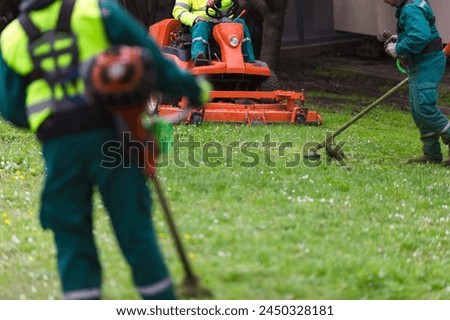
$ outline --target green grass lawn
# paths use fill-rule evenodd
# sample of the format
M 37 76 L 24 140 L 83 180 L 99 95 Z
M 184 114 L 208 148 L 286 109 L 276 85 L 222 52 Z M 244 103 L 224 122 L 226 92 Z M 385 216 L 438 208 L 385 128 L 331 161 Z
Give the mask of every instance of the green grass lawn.
M 336 141 L 345 141 L 346 166 L 324 160 L 323 149 L 321 162 L 307 163 L 302 157 L 303 147 L 323 140 L 328 132 L 335 130 L 351 118 L 357 108 L 364 106 L 374 100 L 352 97 L 338 112 L 317 106 L 324 120 L 324 125 L 320 127 L 282 125 L 252 126 L 205 123 L 198 127 L 182 125 L 175 127 L 175 133 L 182 142 L 193 136 L 202 146 L 195 149 L 179 148 L 177 152 L 172 151 L 159 173 L 195 272 L 206 287 L 212 289 L 215 299 L 450 299 L 450 245 L 449 169 L 438 165 L 404 165 L 408 157 L 420 154 L 421 149 L 418 133 L 409 114 L 385 105 L 374 110 L 338 137 Z M 0 122 L 0 299 L 61 299 L 51 233 L 41 231 L 38 220 L 39 194 L 44 171 L 39 146 L 32 135 Z M 138 297 L 131 284 L 129 270 L 119 252 L 100 199 L 95 197 L 96 234 L 104 269 L 104 297 L 108 299 L 133 299 Z M 177 284 L 183 280 L 183 273 L 159 204 L 155 202 L 154 218 L 162 247 L 172 275 Z M 267 145 L 267 138 L 276 146 L 270 149 Z M 314 100 L 315 93 L 310 93 L 309 100 Z

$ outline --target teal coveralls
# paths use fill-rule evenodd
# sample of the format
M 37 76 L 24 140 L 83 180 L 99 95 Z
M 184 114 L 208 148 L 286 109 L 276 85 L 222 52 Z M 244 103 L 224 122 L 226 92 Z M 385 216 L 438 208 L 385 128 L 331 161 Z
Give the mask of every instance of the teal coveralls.
M 134 281 L 141 296 L 146 299 L 175 299 L 173 286 L 158 245 L 150 214 L 152 203 L 144 174 L 135 163 L 113 167 L 105 167 L 101 162 L 111 159 L 105 159 L 103 146 L 117 138 L 111 115 L 103 108 L 82 105 L 79 110 L 49 116 L 37 130 L 37 135 L 42 143 L 42 151 L 45 162 L 45 183 L 41 198 L 40 220 L 43 228 L 52 230 L 57 250 L 57 260 L 64 299 L 101 299 L 101 268 L 93 234 L 92 198 L 94 189 L 98 189 L 108 213 L 121 250 L 131 268 Z M 200 90 L 194 77 L 178 69 L 174 63 L 163 57 L 155 43 L 148 38 L 146 30 L 114 1 L 98 0 L 76 0 L 75 6 L 97 5 L 101 11 L 98 18 L 102 21 L 110 45 L 137 45 L 149 49 L 152 53 L 157 73 L 157 89 L 168 94 L 183 95 L 198 103 Z M 8 31 L 13 22 L 1 34 L 0 69 L 0 112 L 3 117 L 18 127 L 29 128 L 30 124 L 25 103 L 30 76 L 21 74 L 6 62 L 16 58 L 10 56 L 6 59 L 5 52 L 13 52 L 19 56 L 26 53 L 26 45 L 7 47 L 18 43 L 7 38 L 8 34 L 15 39 L 19 36 L 15 30 Z M 89 13 L 85 16 L 72 16 L 72 26 L 75 18 L 81 24 L 94 18 Z M 39 13 L 49 9 L 45 8 L 31 12 L 38 22 Z M 79 41 L 84 35 L 96 39 L 96 34 L 78 34 Z M 43 27 L 49 24 L 41 19 Z M 54 3 L 62 1 L 45 1 Z
M 207 46 L 215 23 L 206 21 L 198 21 L 191 29 L 192 40 L 191 53 L 191 59 L 193 59 L 201 52 L 207 56 Z M 244 30 L 244 37 L 242 45 L 242 52 L 245 62 L 255 62 L 255 57 L 251 41 L 251 37 L 250 32 L 244 20 L 239 18 L 234 21 L 237 23 L 242 23 Z
M 398 56 L 408 61 L 409 93 L 409 99 L 412 116 L 419 131 L 423 146 L 424 155 L 439 162 L 442 161 L 442 156 L 439 138 L 440 136 L 445 144 L 450 145 L 450 122 L 437 106 L 438 94 L 438 88 L 446 68 L 446 59 L 441 45 L 430 49 L 429 44 L 436 40 L 440 37 L 435 24 L 435 17 L 429 3 L 424 0 L 408 0 L 397 7 L 396 16 L 398 20 L 397 28 L 398 38 L 396 45 L 396 49 Z

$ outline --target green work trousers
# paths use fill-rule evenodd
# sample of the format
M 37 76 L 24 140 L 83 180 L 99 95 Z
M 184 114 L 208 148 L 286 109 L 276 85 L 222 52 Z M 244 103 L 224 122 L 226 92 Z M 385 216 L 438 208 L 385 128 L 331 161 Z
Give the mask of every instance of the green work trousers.
M 192 40 L 191 53 L 191 58 L 193 59 L 201 52 L 207 56 L 207 46 L 215 23 L 204 21 L 198 21 L 191 29 Z M 238 17 L 235 22 L 242 24 L 244 29 L 244 34 L 242 46 L 242 51 L 244 58 L 245 62 L 255 62 L 255 57 L 252 45 L 250 32 L 244 20 Z
M 57 251 L 57 262 L 65 299 L 101 299 L 101 268 L 93 234 L 93 209 L 92 200 L 94 188 L 98 189 L 109 217 L 119 245 L 131 269 L 135 284 L 142 297 L 146 299 L 174 299 L 173 286 L 158 245 L 150 214 L 152 203 L 144 174 L 134 163 L 126 162 L 120 152 L 111 153 L 105 147 L 119 146 L 112 128 L 105 128 L 88 131 L 80 134 L 70 135 L 43 142 L 43 155 L 46 166 L 45 185 L 42 193 L 41 222 L 44 229 L 50 228 L 53 232 Z M 111 164 L 111 156 L 115 156 L 115 163 Z
M 409 99 L 412 116 L 416 125 L 419 130 L 423 146 L 423 151 L 425 155 L 435 159 L 442 160 L 442 155 L 439 140 L 440 136 L 445 144 L 450 144 L 450 122 L 437 106 L 438 94 L 438 88 L 444 74 L 446 65 L 446 60 L 443 52 L 439 51 L 412 57 L 408 65 L 409 87 Z

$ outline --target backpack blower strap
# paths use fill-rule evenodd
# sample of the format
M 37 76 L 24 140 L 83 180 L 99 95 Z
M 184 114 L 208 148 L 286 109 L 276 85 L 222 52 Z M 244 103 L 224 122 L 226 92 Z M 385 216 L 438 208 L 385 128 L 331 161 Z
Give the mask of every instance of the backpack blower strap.
M 55 2 L 55 0 L 38 0 L 36 1 L 25 1 L 20 5 L 19 10 L 19 15 L 18 19 L 26 32 L 31 42 L 35 41 L 42 33 L 34 24 L 31 20 L 29 16 L 29 11 L 39 10 L 43 9 L 49 6 Z M 75 0 L 63 0 L 57 24 L 55 30 L 63 32 L 71 32 L 70 23 L 73 10 L 75 4 Z
M 18 19 L 27 34 L 29 41 L 29 52 L 34 65 L 34 69 L 30 75 L 30 81 L 41 79 L 45 79 L 54 91 L 54 87 L 58 84 L 61 85 L 67 97 L 66 84 L 73 84 L 78 77 L 78 59 L 79 55 L 77 45 L 77 40 L 70 27 L 72 13 L 75 4 L 75 0 L 63 0 L 62 3 L 56 27 L 52 30 L 43 32 L 30 20 L 29 11 L 44 9 L 56 1 L 52 0 L 39 0 L 37 1 L 26 1 L 21 9 Z M 71 58 L 69 65 L 61 66 L 58 62 L 58 57 L 69 54 Z M 55 70 L 45 70 L 42 65 L 46 59 L 53 59 L 55 66 Z M 70 45 L 62 48 L 56 48 L 56 42 L 62 39 L 70 39 Z M 50 45 L 51 49 L 46 52 L 42 53 L 37 49 L 44 44 Z
M 34 67 L 28 78 L 30 82 L 40 79 L 44 79 L 52 89 L 53 113 L 41 124 L 36 133 L 39 140 L 44 141 L 63 136 L 103 127 L 113 127 L 112 117 L 109 112 L 100 108 L 91 108 L 81 95 L 70 95 L 67 89 L 75 87 L 79 77 L 78 69 L 79 63 L 79 56 L 76 36 L 71 29 L 71 21 L 75 0 L 62 0 L 61 6 L 55 29 L 44 31 L 39 30 L 30 18 L 30 12 L 44 9 L 53 4 L 56 0 L 26 0 L 21 3 L 18 19 L 29 38 L 28 48 Z M 63 66 L 58 63 L 60 55 L 70 56 L 70 62 Z M 53 60 L 54 69 L 49 70 L 42 67 L 45 59 Z M 55 87 L 62 89 L 64 96 L 58 100 L 55 97 Z M 69 44 L 56 49 L 56 43 L 59 39 Z M 43 45 L 50 48 L 49 50 L 38 50 Z
M 51 4 L 55 2 L 55 0 L 24 0 L 20 2 L 19 11 L 22 12 L 29 12 L 35 10 L 39 10 L 47 7 Z

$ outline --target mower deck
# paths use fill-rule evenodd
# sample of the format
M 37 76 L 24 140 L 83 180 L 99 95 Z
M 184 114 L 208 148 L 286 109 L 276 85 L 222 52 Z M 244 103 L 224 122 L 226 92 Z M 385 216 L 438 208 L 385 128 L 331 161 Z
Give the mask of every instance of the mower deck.
M 182 69 L 187 70 L 193 74 L 206 77 L 213 85 L 215 90 L 210 93 L 211 101 L 200 108 L 187 107 L 187 102 L 185 98 L 178 100 L 160 96 L 153 110 L 160 116 L 168 118 L 177 123 L 181 122 L 198 124 L 204 121 L 219 122 L 229 122 L 253 124 L 282 123 L 317 125 L 322 125 L 322 118 L 317 112 L 308 110 L 305 106 L 305 96 L 303 92 L 283 91 L 275 75 L 265 63 L 258 61 L 251 63 L 245 62 L 242 54 L 243 28 L 241 24 L 228 21 L 217 23 L 213 30 L 213 36 L 210 40 L 213 48 L 208 47 L 209 57 L 208 65 L 195 67 L 190 58 L 190 51 L 191 41 L 179 21 L 172 19 L 165 19 L 149 27 L 149 32 L 161 47 L 162 52 L 169 57 Z M 238 42 L 232 45 L 230 41 L 230 34 Z M 214 49 L 214 43 L 218 46 Z
M 277 90 L 278 91 L 266 92 L 258 91 L 254 92 L 242 91 L 213 91 L 211 94 L 212 101 L 201 108 L 192 108 L 186 109 L 184 99 L 178 106 L 166 105 L 160 105 L 158 112 L 160 116 L 172 118 L 184 118 L 187 124 L 191 123 L 198 124 L 204 121 L 219 122 L 224 122 L 245 123 L 249 125 L 254 124 L 281 123 L 280 122 L 295 124 L 322 125 L 322 118 L 317 112 L 311 111 L 304 107 L 304 102 L 305 98 L 304 94 L 291 91 L 287 91 Z M 180 114 L 188 112 L 187 116 L 183 117 Z M 263 100 L 270 100 L 269 104 Z

